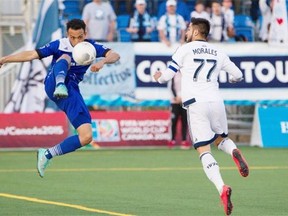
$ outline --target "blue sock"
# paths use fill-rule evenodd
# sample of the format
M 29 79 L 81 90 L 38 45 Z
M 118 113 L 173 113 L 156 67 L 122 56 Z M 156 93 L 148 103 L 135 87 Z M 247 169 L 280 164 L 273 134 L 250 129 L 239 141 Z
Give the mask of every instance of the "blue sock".
M 63 59 L 61 59 L 57 62 L 56 62 L 53 69 L 55 77 L 56 82 L 56 86 L 58 86 L 60 84 L 64 84 L 66 77 L 69 66 L 67 60 Z
M 55 156 L 60 155 L 64 155 L 64 154 L 72 152 L 82 147 L 81 143 L 80 142 L 78 134 L 67 138 L 62 142 L 61 143 L 54 146 L 46 150 L 45 155 L 47 159 L 50 159 Z

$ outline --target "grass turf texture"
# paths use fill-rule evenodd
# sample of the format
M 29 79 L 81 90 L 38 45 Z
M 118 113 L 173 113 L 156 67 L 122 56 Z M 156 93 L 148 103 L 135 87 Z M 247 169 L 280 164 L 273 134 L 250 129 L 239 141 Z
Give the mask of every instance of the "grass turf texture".
M 51 215 L 55 216 L 74 215 L 132 215 L 159 216 L 224 215 L 218 193 L 215 187 L 207 178 L 204 173 L 196 151 L 192 150 L 187 151 L 178 149 L 170 150 L 158 149 L 154 150 L 114 150 L 80 151 L 60 157 L 55 157 L 47 170 L 43 179 L 39 177 L 36 171 L 36 152 L 0 152 L 0 215 L 26 216 Z M 241 177 L 230 156 L 213 148 L 213 153 L 220 166 L 223 180 L 233 188 L 232 197 L 234 208 L 233 215 L 254 216 L 287 215 L 288 209 L 287 201 L 288 195 L 288 149 L 263 149 L 252 147 L 240 147 L 250 166 L 250 176 L 246 178 Z

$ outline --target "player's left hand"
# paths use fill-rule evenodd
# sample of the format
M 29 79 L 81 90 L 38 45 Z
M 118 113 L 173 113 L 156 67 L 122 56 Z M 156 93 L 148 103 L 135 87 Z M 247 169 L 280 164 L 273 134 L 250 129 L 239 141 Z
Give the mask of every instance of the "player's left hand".
M 229 83 L 234 83 L 241 82 L 243 79 L 244 78 L 236 79 L 231 78 L 230 80 L 229 78 Z
M 243 77 L 236 79 L 234 77 L 230 77 L 229 79 L 229 83 L 236 83 L 242 81 L 244 78 Z
M 99 72 L 99 70 L 103 68 L 104 64 L 102 61 L 98 61 L 100 62 L 96 62 L 95 64 L 91 65 L 90 70 L 93 72 Z

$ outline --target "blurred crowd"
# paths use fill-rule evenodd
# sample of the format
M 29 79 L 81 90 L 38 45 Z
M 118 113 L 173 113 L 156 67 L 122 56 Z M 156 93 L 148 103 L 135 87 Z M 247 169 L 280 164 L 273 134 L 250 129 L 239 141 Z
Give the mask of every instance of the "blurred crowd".
M 252 1 L 230 0 L 194 0 L 191 7 L 191 1 L 187 0 L 164 0 L 160 1 L 150 0 L 129 0 L 125 1 L 99 0 L 83 0 L 80 7 L 81 17 L 87 25 L 88 38 L 103 42 L 116 41 L 120 41 L 124 42 L 128 41 L 139 42 L 160 41 L 170 46 L 174 43 L 184 43 L 186 27 L 192 17 L 201 17 L 209 20 L 211 24 L 211 29 L 209 37 L 209 41 L 217 42 L 258 41 L 267 42 L 270 22 L 272 15 L 274 0 L 258 0 Z M 152 10 L 152 3 L 154 6 Z

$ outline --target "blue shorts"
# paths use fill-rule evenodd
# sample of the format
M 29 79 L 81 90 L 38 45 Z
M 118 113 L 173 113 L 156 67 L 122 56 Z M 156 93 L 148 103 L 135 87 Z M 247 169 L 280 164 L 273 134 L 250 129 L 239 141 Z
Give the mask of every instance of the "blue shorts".
M 44 81 L 46 93 L 51 100 L 54 101 L 59 108 L 66 113 L 66 115 L 73 126 L 76 129 L 80 126 L 85 123 L 90 123 L 91 125 L 91 116 L 82 96 L 80 93 L 79 87 L 77 83 L 71 80 L 65 81 L 65 84 L 68 90 L 68 97 L 63 99 L 58 99 L 54 97 L 53 96 L 56 84 L 55 77 L 52 69 L 47 76 Z

